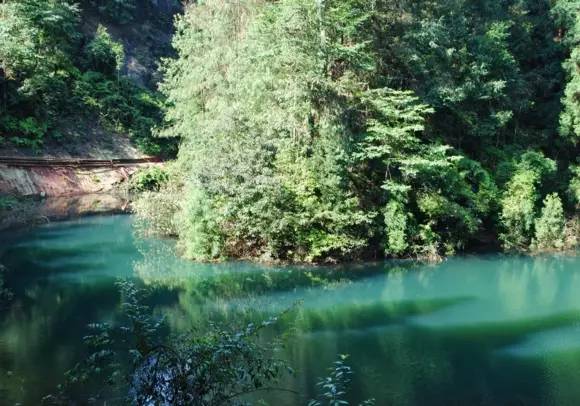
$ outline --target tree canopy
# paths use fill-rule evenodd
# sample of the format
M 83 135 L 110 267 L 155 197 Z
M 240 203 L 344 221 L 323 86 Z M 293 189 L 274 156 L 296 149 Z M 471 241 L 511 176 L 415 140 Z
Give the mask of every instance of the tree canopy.
M 387 256 L 414 256 L 435 258 L 474 246 L 494 233 L 506 249 L 525 250 L 547 233 L 575 212 L 573 204 L 560 211 L 554 200 L 570 193 L 577 143 L 571 135 L 578 102 L 574 95 L 575 28 L 578 2 L 521 1 L 421 1 L 405 2 L 349 0 L 246 0 L 240 1 L 210 0 L 189 6 L 184 15 L 177 19 L 174 43 L 178 56 L 165 62 L 162 89 L 169 103 L 164 132 L 183 139 L 167 188 L 183 190 L 185 199 L 170 206 L 170 233 L 178 236 L 185 256 L 203 260 L 230 257 L 252 257 L 296 261 L 326 261 Z M 170 195 L 147 198 L 167 208 Z M 549 195 L 545 209 L 540 212 L 541 201 Z

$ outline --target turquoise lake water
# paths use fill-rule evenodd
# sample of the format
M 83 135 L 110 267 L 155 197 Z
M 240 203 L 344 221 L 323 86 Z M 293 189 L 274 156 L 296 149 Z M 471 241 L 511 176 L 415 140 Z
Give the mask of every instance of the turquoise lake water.
M 375 398 L 378 405 L 580 405 L 580 256 L 516 257 L 497 255 L 459 257 L 431 266 L 397 261 L 318 268 L 300 267 L 271 267 L 245 263 L 195 264 L 176 258 L 170 242 L 136 239 L 130 215 L 86 218 L 47 225 L 25 232 L 0 235 L 0 263 L 7 267 L 6 283 L 14 294 L 14 301 L 0 312 L 0 405 L 35 404 L 63 380 L 63 373 L 83 356 L 82 338 L 91 322 L 112 320 L 119 311 L 119 293 L 115 283 L 120 278 L 130 279 L 153 288 L 152 303 L 156 314 L 164 316 L 171 332 L 185 331 L 212 321 L 234 324 L 266 319 L 295 305 L 291 321 L 286 321 L 292 333 L 286 340 L 284 355 L 297 374 L 283 378 L 283 386 L 296 390 L 303 395 L 271 394 L 266 399 L 277 406 L 303 404 L 314 394 L 316 381 L 339 354 L 347 354 L 354 373 L 350 395 L 352 401 Z

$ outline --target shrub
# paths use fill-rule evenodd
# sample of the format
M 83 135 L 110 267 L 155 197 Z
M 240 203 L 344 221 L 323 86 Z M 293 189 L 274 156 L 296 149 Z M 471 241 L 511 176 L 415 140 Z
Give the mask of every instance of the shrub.
M 541 214 L 535 222 L 535 237 L 533 241 L 532 248 L 536 251 L 541 251 L 558 250 L 564 248 L 565 238 L 565 218 L 562 203 L 559 196 L 555 193 L 547 195 L 544 200 Z
M 535 205 L 539 197 L 536 189 L 537 177 L 534 172 L 528 170 L 517 172 L 513 177 L 508 184 L 507 188 L 501 201 L 502 210 L 500 216 L 503 232 L 499 235 L 506 250 L 525 250 L 529 245 L 535 217 Z
M 521 158 L 515 169 L 515 173 L 506 186 L 501 201 L 500 226 L 502 230 L 500 237 L 506 250 L 524 251 L 528 249 L 534 234 L 534 223 L 537 213 L 536 205 L 540 197 L 540 188 L 547 177 L 555 172 L 556 166 L 554 161 L 537 152 L 526 152 Z
M 102 125 L 107 129 L 114 132 L 128 134 L 143 152 L 153 155 L 173 155 L 176 144 L 174 139 L 159 139 L 155 137 L 153 129 L 161 118 L 162 101 L 159 94 L 138 86 L 128 78 L 112 79 L 100 72 L 88 71 L 81 75 L 74 85 L 73 92 L 78 104 L 90 110 L 93 114 L 97 114 Z
M 388 202 L 385 208 L 384 216 L 386 239 L 387 237 L 385 252 L 388 255 L 397 256 L 405 254 L 409 245 L 408 242 L 408 219 L 409 215 L 406 211 L 403 203 L 395 200 Z
M 179 197 L 181 192 L 172 186 L 166 186 L 159 192 L 152 192 L 148 191 L 144 192 L 132 203 L 136 213 L 136 227 L 139 232 L 144 235 L 156 235 L 164 237 L 173 237 L 178 236 L 178 229 L 176 221 L 176 214 L 180 209 Z
M 11 116 L 4 116 L 0 121 L 0 131 L 6 132 L 9 140 L 15 145 L 19 147 L 30 148 L 34 150 L 38 149 L 43 145 L 44 138 L 48 131 L 48 123 L 40 121 L 34 117 L 18 118 Z
M 108 75 L 114 75 L 119 73 L 124 63 L 125 56 L 124 52 L 124 48 L 122 44 L 113 40 L 106 27 L 99 25 L 94 37 L 85 48 L 84 53 L 84 63 L 88 69 Z
M 183 208 L 178 214 L 178 234 L 180 238 L 178 246 L 184 256 L 190 259 L 206 261 L 217 259 L 224 255 L 225 240 L 226 238 L 219 226 L 220 224 L 220 219 L 214 206 L 215 203 L 211 201 L 203 191 L 193 188 L 188 191 L 188 198 L 185 203 Z
M 130 184 L 130 190 L 134 192 L 142 192 L 149 191 L 158 192 L 162 186 L 166 184 L 169 179 L 168 173 L 163 169 L 157 166 L 153 166 L 138 171 L 131 177 Z
M 567 220 L 566 224 L 564 228 L 564 239 L 565 249 L 577 249 L 580 244 L 580 216 L 578 214 Z
M 0 2 L 0 97 L 1 101 L 0 116 L 0 135 L 5 136 L 18 146 L 38 148 L 55 123 L 68 109 L 68 104 L 70 85 L 73 81 L 75 69 L 71 53 L 79 37 L 77 27 L 80 12 L 78 6 L 67 0 L 56 1 L 36 0 L 20 0 Z
M 176 144 L 165 140 L 158 141 L 154 138 L 152 129 L 161 121 L 161 100 L 158 93 L 137 86 L 131 79 L 120 76 L 124 61 L 124 50 L 121 42 L 115 41 L 103 25 L 98 25 L 93 38 L 84 38 L 79 23 L 84 20 L 79 5 L 73 0 L 10 0 L 0 2 L 0 135 L 3 141 L 9 141 L 19 147 L 40 148 L 45 137 L 59 135 L 54 129 L 61 122 L 76 116 L 78 111 L 89 111 L 99 116 L 100 122 L 107 130 L 130 135 L 137 146 L 145 153 L 172 155 Z M 112 17 L 125 20 L 136 11 L 136 0 L 87 0 Z M 79 46 L 86 40 L 85 47 Z

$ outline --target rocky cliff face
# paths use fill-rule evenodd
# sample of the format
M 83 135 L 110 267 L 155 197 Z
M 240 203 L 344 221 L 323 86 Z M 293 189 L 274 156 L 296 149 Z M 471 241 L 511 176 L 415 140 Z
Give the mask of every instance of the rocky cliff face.
M 123 43 L 125 50 L 125 65 L 122 73 L 130 77 L 140 84 L 154 89 L 160 77 L 158 73 L 159 59 L 172 55 L 171 41 L 173 30 L 173 21 L 175 14 L 180 13 L 183 7 L 181 1 L 173 0 L 136 0 L 133 16 L 130 20 L 117 20 L 102 12 L 101 0 L 83 0 L 83 31 L 89 38 L 93 35 L 99 25 L 104 25 L 116 40 Z

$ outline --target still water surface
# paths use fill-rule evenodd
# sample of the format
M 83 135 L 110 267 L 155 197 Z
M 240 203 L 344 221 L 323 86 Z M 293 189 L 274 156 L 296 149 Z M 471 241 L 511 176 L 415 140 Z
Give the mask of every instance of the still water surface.
M 0 311 L 0 405 L 35 404 L 61 380 L 64 372 L 83 355 L 82 339 L 88 323 L 111 320 L 119 311 L 119 294 L 114 282 L 125 277 L 154 288 L 153 303 L 156 314 L 165 316 L 171 331 L 178 332 L 213 321 L 229 323 L 263 320 L 299 303 L 292 322 L 292 332 L 284 354 L 297 372 L 295 377 L 286 377 L 282 385 L 296 389 L 307 398 L 314 394 L 316 381 L 338 354 L 347 354 L 355 373 L 351 389 L 352 401 L 375 397 L 377 405 L 580 405 L 580 257 L 560 256 L 535 258 L 492 255 L 455 258 L 436 266 L 387 262 L 327 268 L 290 267 L 269 267 L 246 263 L 194 264 L 176 258 L 169 242 L 137 239 L 133 234 L 131 216 L 91 217 L 44 226 L 22 234 L 0 235 L 0 261 L 10 270 L 6 281 L 16 296 L 9 308 Z M 306 398 L 287 394 L 270 396 L 276 406 L 304 404 Z

